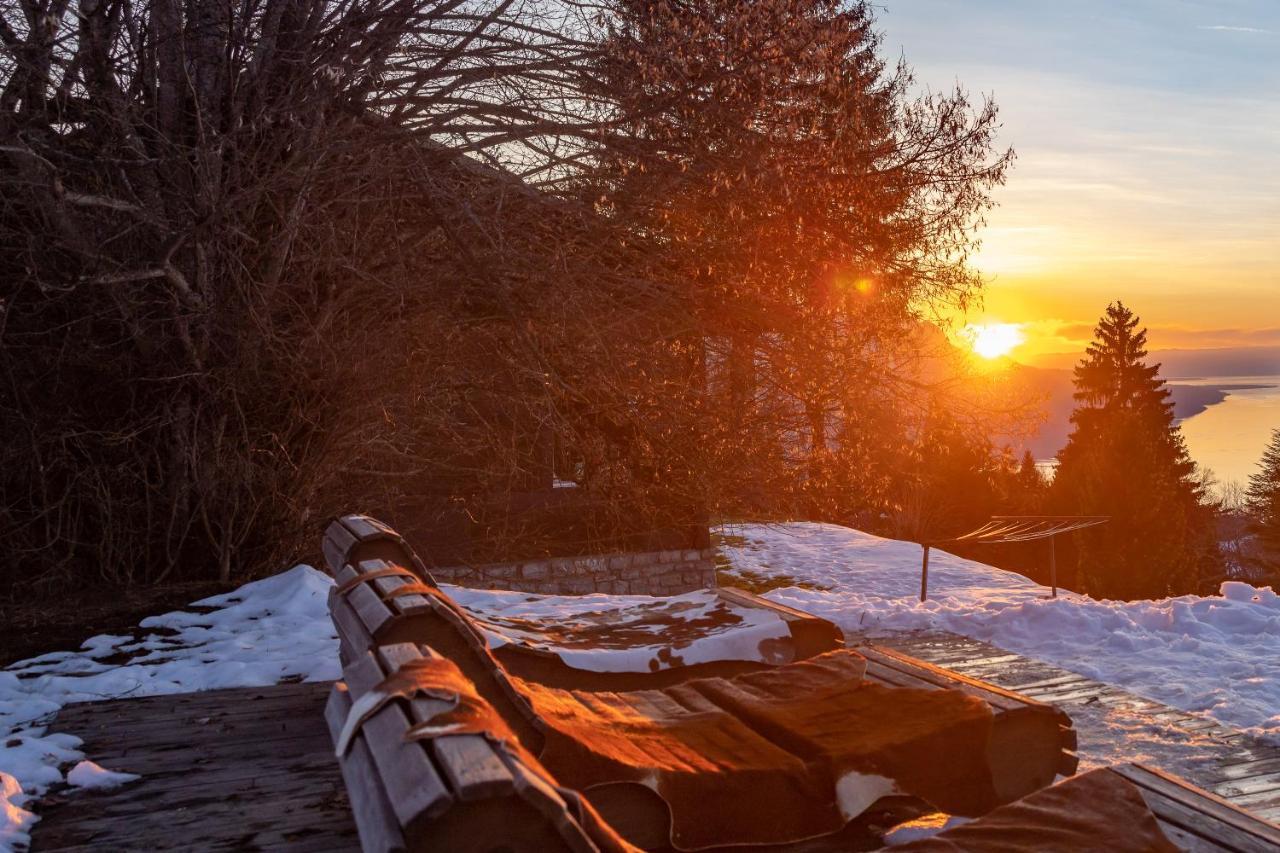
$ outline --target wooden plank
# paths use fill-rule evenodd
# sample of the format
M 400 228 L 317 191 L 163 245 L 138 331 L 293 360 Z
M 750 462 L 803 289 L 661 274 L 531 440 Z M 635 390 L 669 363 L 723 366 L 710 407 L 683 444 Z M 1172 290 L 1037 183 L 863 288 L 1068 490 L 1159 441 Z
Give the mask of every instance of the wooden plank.
M 315 732 L 309 721 L 288 713 L 280 713 L 293 706 L 275 704 L 251 711 L 232 709 L 225 711 L 175 711 L 166 719 L 123 719 L 109 730 L 111 744 L 99 754 L 104 754 L 111 749 L 128 749 L 131 743 L 140 741 L 151 746 L 172 741 L 179 744 L 185 742 L 195 745 L 214 744 L 226 738 L 226 733 L 250 727 L 261 736 L 280 738 L 294 737 Z M 80 736 L 87 740 L 94 740 L 95 730 L 82 726 Z
M 369 634 L 376 640 L 380 632 L 390 625 L 395 616 L 387 606 L 378 597 L 376 592 L 369 587 L 367 583 L 362 583 L 351 589 L 346 596 L 347 601 L 355 611 Z
M 404 849 L 405 843 L 402 829 L 388 800 L 364 735 L 360 733 L 353 741 L 347 755 L 342 757 L 339 764 L 359 833 L 362 850 L 366 853 L 387 853 Z M 339 683 L 334 686 L 325 710 L 326 721 L 334 743 L 346 722 L 351 705 L 349 693 L 345 685 Z
M 1077 704 L 1087 701 L 1097 699 L 1105 690 L 1105 686 L 1099 685 L 1089 687 L 1061 694 L 1054 694 L 1037 700 L 1053 705 L 1062 704 Z
M 1233 797 L 1231 803 L 1243 808 L 1250 808 L 1256 806 L 1268 806 L 1280 802 L 1280 790 L 1271 788 L 1267 790 L 1250 793 L 1246 793 Z
M 1016 692 L 1023 693 L 1029 691 L 1052 687 L 1059 685 L 1089 680 L 1084 676 L 1076 673 L 1068 673 L 1028 683 L 1014 685 L 1008 688 Z
M 514 791 L 514 779 L 485 736 L 477 734 L 439 736 L 429 742 L 433 755 L 455 794 L 463 802 L 508 795 Z M 395 644 L 379 648 L 379 654 L 388 672 L 397 669 L 406 662 L 424 656 L 410 644 Z M 451 703 L 426 697 L 415 697 L 411 703 L 411 715 L 416 722 L 426 722 L 436 715 L 453 709 Z
M 1170 827 L 1176 828 L 1183 837 L 1189 836 L 1197 839 L 1197 843 L 1189 849 L 1204 849 L 1237 853 L 1274 853 L 1275 846 L 1231 826 L 1218 823 L 1199 810 L 1149 789 L 1141 789 L 1142 796 L 1167 835 Z
M 113 736 L 125 728 L 136 727 L 150 732 L 160 723 L 169 724 L 172 720 L 231 719 L 243 716 L 256 719 L 283 710 L 296 709 L 301 696 L 310 696 L 320 703 L 329 690 L 330 682 L 300 682 L 296 684 L 267 687 L 218 689 L 198 692 L 68 704 L 57 713 L 59 728 L 74 728 L 87 740 L 99 735 Z M 163 709 L 163 714 L 158 714 L 156 709 Z
M 742 589 L 730 586 L 722 586 L 715 589 L 716 596 L 728 603 L 740 606 L 767 610 L 787 621 L 826 621 L 805 612 L 769 600 Z
M 1005 710 L 1027 707 L 1044 707 L 1048 713 L 1055 713 L 1048 706 L 993 684 L 976 679 L 961 673 L 956 673 L 932 664 L 892 650 L 879 647 L 868 647 L 860 650 L 869 661 L 874 660 L 884 665 L 910 674 L 943 687 L 959 689 L 984 699 L 995 707 Z
M 374 646 L 374 638 L 346 600 L 337 600 L 331 608 L 331 617 L 342 641 L 348 644 L 355 657 L 362 655 Z
M 357 540 L 366 541 L 387 537 L 399 542 L 402 538 L 391 528 L 367 516 L 359 515 L 348 515 L 342 517 L 341 521 Z
M 1153 768 L 1140 765 L 1126 764 L 1109 768 L 1146 791 L 1151 791 L 1160 797 L 1212 819 L 1215 830 L 1224 839 L 1241 839 L 1231 843 L 1248 843 L 1258 845 L 1254 848 L 1245 846 L 1241 849 L 1275 849 L 1280 847 L 1280 828 L 1261 821 L 1228 802 L 1206 791 L 1194 788 L 1182 781 Z M 1188 829 L 1198 831 L 1196 827 L 1183 825 Z
M 1006 654 L 972 659 L 967 659 L 950 667 L 956 669 L 965 670 L 990 666 L 998 664 L 1006 664 L 1020 659 L 1020 656 L 1015 654 Z
M 1244 779 L 1249 777 L 1280 772 L 1280 758 L 1274 759 L 1257 759 L 1236 763 L 1225 762 L 1217 769 L 1224 780 Z
M 334 521 L 328 525 L 322 540 L 322 553 L 331 575 L 336 576 L 346 564 L 350 549 L 359 541 L 341 521 Z
M 59 725 L 71 725 L 83 732 L 82 737 L 102 734 L 118 740 L 120 733 L 136 729 L 151 733 L 159 725 L 173 727 L 206 726 L 222 722 L 235 722 L 243 719 L 264 720 L 282 712 L 296 709 L 299 694 L 313 694 L 316 701 L 321 701 L 326 694 L 331 682 L 302 682 L 283 686 L 296 687 L 297 691 L 279 692 L 279 686 L 266 689 L 238 690 L 213 690 L 181 695 L 193 700 L 162 702 L 154 699 L 178 697 L 156 697 L 105 701 L 128 704 L 124 709 L 118 705 L 110 716 L 102 714 L 103 702 L 81 703 L 65 706 L 58 714 Z M 153 708 L 164 708 L 166 717 L 158 721 Z M 225 697 L 219 696 L 224 692 L 235 694 Z
M 390 802 L 402 827 L 407 831 L 420 820 L 440 814 L 449 808 L 453 799 L 421 744 L 403 740 L 411 723 L 399 701 L 391 701 L 366 720 L 362 729 Z M 343 672 L 353 703 L 383 680 L 383 673 L 372 654 L 366 653 Z
M 430 603 L 426 597 L 420 594 L 408 594 L 388 598 L 399 588 L 407 585 L 411 582 L 405 577 L 389 576 L 374 579 L 372 582 L 380 597 L 398 614 L 403 615 L 430 609 Z

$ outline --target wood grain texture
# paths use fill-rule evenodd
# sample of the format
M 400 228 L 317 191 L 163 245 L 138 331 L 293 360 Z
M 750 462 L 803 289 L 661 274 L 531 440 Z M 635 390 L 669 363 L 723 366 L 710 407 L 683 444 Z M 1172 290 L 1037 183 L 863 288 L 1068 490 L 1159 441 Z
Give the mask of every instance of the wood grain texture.
M 222 850 L 354 851 L 359 849 L 354 821 L 323 717 L 329 683 L 307 683 L 67 705 L 50 728 L 83 738 L 86 755 L 113 770 L 142 773 L 144 778 L 114 790 L 66 794 L 37 804 L 42 819 L 34 826 L 32 851 L 149 851 L 175 849 Z

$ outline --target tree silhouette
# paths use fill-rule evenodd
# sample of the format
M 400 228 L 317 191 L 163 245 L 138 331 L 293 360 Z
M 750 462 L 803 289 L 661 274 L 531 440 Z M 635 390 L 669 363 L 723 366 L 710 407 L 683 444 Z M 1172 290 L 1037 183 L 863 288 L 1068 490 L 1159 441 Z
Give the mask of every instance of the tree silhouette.
M 1118 301 L 1108 306 L 1095 331 L 1095 339 L 1074 371 L 1076 408 L 1071 419 L 1074 428 L 1067 445 L 1058 455 L 1059 465 L 1053 486 L 1053 503 L 1062 512 L 1111 516 L 1112 523 L 1083 537 L 1079 551 L 1079 576 L 1085 591 L 1094 596 L 1129 599 L 1193 592 L 1217 562 L 1213 507 L 1209 504 L 1174 419 L 1170 393 L 1158 375 L 1159 365 L 1147 365 L 1146 333 L 1130 310 Z
M 1280 429 L 1275 429 L 1260 462 L 1257 471 L 1251 475 L 1245 497 L 1245 510 L 1248 517 L 1247 530 L 1255 541 L 1251 560 L 1261 572 L 1263 578 L 1280 577 Z

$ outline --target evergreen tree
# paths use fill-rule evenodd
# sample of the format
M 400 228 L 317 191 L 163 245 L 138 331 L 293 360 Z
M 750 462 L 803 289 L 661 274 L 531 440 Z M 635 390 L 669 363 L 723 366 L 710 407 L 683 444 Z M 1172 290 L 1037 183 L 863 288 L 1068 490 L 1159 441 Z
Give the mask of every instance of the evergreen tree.
M 1254 546 L 1251 550 L 1255 567 L 1261 570 L 1263 578 L 1280 577 L 1280 429 L 1275 429 L 1256 471 L 1250 478 L 1245 497 L 1245 511 L 1248 517 L 1247 530 L 1254 539 Z
M 1170 393 L 1158 375 L 1159 365 L 1147 365 L 1146 334 L 1137 317 L 1119 301 L 1108 306 L 1095 331 L 1095 339 L 1074 372 L 1076 408 L 1071 419 L 1074 429 L 1065 448 L 1058 454 L 1059 464 L 1052 491 L 1054 508 L 1066 513 L 1111 516 L 1110 524 L 1082 537 L 1079 553 L 1079 576 L 1085 591 L 1096 597 L 1131 599 L 1191 593 L 1218 564 L 1214 507 L 1208 501 L 1174 420 Z
M 1048 484 L 1044 475 L 1039 468 L 1032 453 L 1027 449 L 1023 455 L 1014 475 L 1010 490 L 1009 509 L 1012 514 L 1037 514 L 1042 511 Z

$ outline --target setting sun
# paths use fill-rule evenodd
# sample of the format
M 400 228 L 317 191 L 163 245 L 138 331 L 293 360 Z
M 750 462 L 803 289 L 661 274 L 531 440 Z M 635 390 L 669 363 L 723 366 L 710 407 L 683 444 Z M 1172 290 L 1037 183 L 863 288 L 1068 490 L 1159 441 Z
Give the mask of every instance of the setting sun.
M 1008 354 L 1026 340 L 1022 328 L 1022 324 L 1010 323 L 985 323 L 971 325 L 966 328 L 965 335 L 975 353 L 986 359 L 994 359 Z

